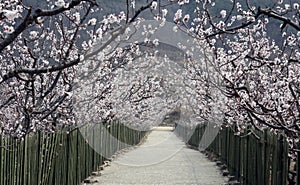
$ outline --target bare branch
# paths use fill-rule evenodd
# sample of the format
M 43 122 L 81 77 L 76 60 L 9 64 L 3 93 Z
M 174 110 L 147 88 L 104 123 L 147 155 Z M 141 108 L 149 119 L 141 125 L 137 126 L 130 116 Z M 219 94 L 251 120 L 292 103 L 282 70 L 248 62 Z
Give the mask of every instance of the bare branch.
M 269 9 L 263 9 L 259 8 L 258 11 L 259 14 L 263 14 L 273 18 L 279 20 L 283 22 L 283 24 L 286 24 L 291 26 L 297 30 L 300 31 L 300 24 L 295 22 L 288 18 L 280 15 L 272 10 L 268 8 Z

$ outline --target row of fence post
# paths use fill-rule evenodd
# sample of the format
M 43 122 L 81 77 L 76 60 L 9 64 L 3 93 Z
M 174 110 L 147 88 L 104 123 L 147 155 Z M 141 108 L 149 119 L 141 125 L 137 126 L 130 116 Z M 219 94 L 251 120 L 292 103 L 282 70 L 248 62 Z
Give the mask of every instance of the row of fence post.
M 60 132 L 49 134 L 38 132 L 34 134 L 24 137 L 23 140 L 16 140 L 12 138 L 4 137 L 0 137 L 0 185 L 78 185 L 102 164 L 107 157 L 111 156 L 117 151 L 132 145 L 138 144 L 145 135 L 146 132 L 135 130 L 118 123 L 112 123 L 105 132 L 97 130 L 90 132 L 89 134 L 96 134 L 100 135 L 101 140 L 99 143 L 103 151 L 100 153 L 94 150 L 91 143 L 87 143 L 87 139 L 83 137 L 81 132 L 77 129 L 69 133 L 65 132 Z M 112 140 L 116 141 L 118 142 L 112 142 Z
M 246 133 L 238 135 L 229 127 L 222 127 L 219 131 L 215 138 L 206 149 L 207 150 L 214 153 L 227 167 L 231 175 L 235 176 L 239 183 L 245 185 L 273 185 L 300 184 L 299 160 L 299 154 L 297 161 L 295 161 L 297 168 L 297 172 L 292 172 L 297 174 L 295 179 L 289 179 L 291 162 L 293 161 L 288 157 L 289 151 L 289 146 L 287 140 L 284 136 L 275 134 L 266 129 L 263 131 L 252 131 L 252 133 Z M 180 125 L 177 126 L 175 132 L 185 141 L 190 145 L 202 149 L 199 143 L 206 143 L 200 140 L 211 139 L 204 135 L 205 129 L 212 129 L 206 124 L 196 126 L 197 128 Z

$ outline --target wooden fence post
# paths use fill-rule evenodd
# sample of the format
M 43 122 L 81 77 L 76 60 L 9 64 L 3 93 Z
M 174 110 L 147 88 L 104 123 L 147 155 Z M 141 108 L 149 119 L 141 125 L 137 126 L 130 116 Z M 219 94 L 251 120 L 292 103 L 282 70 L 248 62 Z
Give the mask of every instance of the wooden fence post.
M 300 183 L 300 152 L 297 152 L 297 165 L 296 163 L 297 169 L 297 184 L 299 185 Z M 298 150 L 300 150 L 300 141 L 298 144 Z

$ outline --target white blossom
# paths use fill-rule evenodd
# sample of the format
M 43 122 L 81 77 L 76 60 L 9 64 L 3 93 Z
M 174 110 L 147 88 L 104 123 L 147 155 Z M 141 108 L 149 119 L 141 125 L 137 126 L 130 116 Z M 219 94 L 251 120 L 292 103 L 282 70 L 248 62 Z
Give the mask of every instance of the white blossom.
M 174 26 L 173 29 L 174 32 L 177 32 L 178 31 L 178 27 L 176 26 Z
M 96 25 L 97 21 L 97 19 L 95 18 L 93 18 L 89 20 L 88 23 L 90 25 L 94 25 L 92 26 Z
M 6 33 L 10 34 L 14 32 L 14 27 L 13 26 L 9 26 L 5 25 L 3 28 L 5 33 Z
M 112 14 L 111 13 L 108 17 L 109 24 L 110 22 L 111 24 L 114 23 L 118 22 L 118 19 L 116 15 Z
M 163 9 L 162 12 L 162 16 L 165 17 L 167 15 L 168 11 L 167 9 Z
M 146 37 L 144 40 L 144 43 L 149 43 L 150 41 L 150 39 Z
M 190 18 L 190 15 L 188 14 L 186 14 L 183 19 L 184 22 L 188 22 Z
M 57 0 L 55 3 L 56 6 L 59 7 L 64 7 L 65 5 L 65 1 L 63 0 Z
M 37 25 L 38 24 L 41 24 L 44 20 L 42 17 L 38 17 L 36 20 Z
M 221 10 L 220 13 L 221 17 L 224 18 L 226 17 L 226 10 Z
M 267 18 L 265 18 L 264 21 L 265 24 L 268 24 L 269 23 L 269 19 Z
M 4 13 L 4 15 L 9 21 L 13 21 L 17 18 L 21 16 L 20 15 L 18 11 L 14 10 L 15 11 L 7 10 L 0 10 L 0 13 Z
M 248 20 L 252 22 L 256 21 L 255 20 L 255 17 L 251 16 L 252 17 L 248 17 Z
M 178 9 L 176 13 L 175 14 L 174 20 L 175 22 L 179 21 L 182 17 L 182 9 Z
M 178 0 L 178 5 L 183 5 L 184 4 L 184 0 Z
M 101 39 L 103 36 L 103 32 L 102 28 L 98 28 L 96 31 L 97 38 L 98 37 Z
M 31 31 L 30 34 L 29 34 L 31 39 L 35 39 L 37 37 L 38 33 L 37 31 Z
M 135 4 L 136 4 L 135 0 L 131 0 L 131 5 L 134 10 L 135 8 Z
M 160 45 L 159 44 L 159 40 L 157 39 L 155 39 L 151 42 L 156 46 Z
M 80 23 L 80 13 L 79 12 L 75 12 L 73 15 L 75 20 L 75 23 L 78 24 Z
M 156 9 L 157 7 L 157 2 L 155 1 L 153 1 L 150 8 L 152 9 Z
M 243 16 L 241 15 L 237 15 L 236 17 L 238 21 L 239 21 L 243 19 Z
M 286 10 L 290 9 L 290 4 L 285 4 L 285 8 Z

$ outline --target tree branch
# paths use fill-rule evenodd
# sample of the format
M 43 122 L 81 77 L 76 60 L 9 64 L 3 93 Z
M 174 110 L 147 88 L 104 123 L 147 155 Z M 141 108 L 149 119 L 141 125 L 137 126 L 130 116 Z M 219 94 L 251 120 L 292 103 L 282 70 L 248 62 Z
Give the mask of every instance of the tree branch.
M 32 15 L 32 10 L 30 7 L 27 14 L 25 18 L 22 23 L 18 26 L 17 27 L 14 32 L 8 35 L 0 44 L 0 54 L 4 49 L 4 48 L 11 44 L 23 31 L 27 29 L 28 25 L 29 25 L 35 22 L 39 17 L 52 16 L 57 15 L 67 10 L 69 10 L 80 4 L 82 1 L 86 1 L 92 4 L 92 5 L 96 5 L 96 3 L 92 0 L 75 0 L 71 1 L 68 7 L 63 7 L 52 10 L 48 10 L 36 9 Z
M 133 16 L 129 22 L 129 23 L 133 23 L 137 17 L 138 17 L 140 13 L 147 9 L 151 7 L 152 3 L 152 0 L 148 5 L 144 6 L 143 6 L 137 11 L 136 12 L 134 16 Z
M 270 9 L 262 9 L 260 7 L 258 11 L 260 12 L 260 13 L 268 16 L 281 21 L 284 23 L 282 24 L 287 24 L 291 26 L 297 30 L 300 31 L 300 24 L 295 22 L 294 22 L 288 18 L 280 15 Z
M 292 26 L 294 28 L 299 31 L 300 29 L 300 24 L 295 22 L 294 22 L 288 18 L 280 15 L 270 9 L 263 9 L 259 7 L 257 12 L 255 16 L 254 16 L 256 20 L 260 15 L 266 15 L 275 19 L 282 21 L 283 23 L 284 24 Z M 248 22 L 242 24 L 231 28 L 229 28 L 225 30 L 220 30 L 207 36 L 207 38 L 214 37 L 214 36 L 226 33 L 230 34 L 234 34 L 235 32 L 236 31 L 240 29 L 245 28 L 253 23 L 252 21 L 248 21 Z M 214 24 L 212 23 L 211 23 L 212 25 Z
M 4 75 L 0 84 L 9 79 L 17 76 L 20 74 L 27 74 L 32 75 L 46 73 L 58 71 L 60 71 L 78 64 L 80 62 L 79 55 L 78 58 L 68 63 L 57 65 L 52 66 L 52 67 L 36 69 L 28 68 L 20 68 L 10 72 Z

